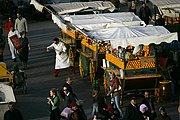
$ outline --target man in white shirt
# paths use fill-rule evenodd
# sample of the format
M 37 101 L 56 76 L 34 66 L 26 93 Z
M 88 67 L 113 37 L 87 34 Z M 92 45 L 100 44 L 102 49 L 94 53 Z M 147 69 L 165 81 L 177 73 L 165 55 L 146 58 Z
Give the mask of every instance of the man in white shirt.
M 68 55 L 67 55 L 66 51 L 66 47 L 63 42 L 60 42 L 59 38 L 55 38 L 54 37 L 53 42 L 50 46 L 47 47 L 47 52 L 48 52 L 52 49 L 54 49 L 56 53 L 55 67 L 54 72 L 54 76 L 57 77 L 59 73 L 59 71 L 60 69 L 69 68 L 71 64 L 71 62 Z
M 21 35 L 22 35 L 22 32 L 26 32 L 27 34 L 28 31 L 27 22 L 25 18 L 23 17 L 22 16 L 20 13 L 17 13 L 17 17 L 15 21 L 15 29 L 18 30 Z
M 11 37 L 15 35 L 17 35 L 18 39 L 19 38 L 21 37 L 18 31 L 14 29 L 14 28 L 13 24 L 10 28 L 10 30 L 8 34 L 8 42 L 10 50 L 12 57 L 13 62 L 16 62 L 16 58 L 17 52 L 11 40 Z

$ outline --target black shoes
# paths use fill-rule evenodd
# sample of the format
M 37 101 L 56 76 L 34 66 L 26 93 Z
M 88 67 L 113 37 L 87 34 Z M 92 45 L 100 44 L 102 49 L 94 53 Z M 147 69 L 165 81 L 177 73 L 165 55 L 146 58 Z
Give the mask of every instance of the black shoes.
M 16 58 L 11 60 L 13 60 L 13 62 L 17 62 Z

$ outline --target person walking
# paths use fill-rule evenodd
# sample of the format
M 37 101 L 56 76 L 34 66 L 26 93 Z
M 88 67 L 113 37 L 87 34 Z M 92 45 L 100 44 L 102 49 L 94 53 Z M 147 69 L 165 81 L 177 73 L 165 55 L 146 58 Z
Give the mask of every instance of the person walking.
M 10 30 L 8 34 L 8 43 L 10 50 L 13 62 L 16 62 L 16 58 L 17 52 L 14 46 L 12 41 L 11 41 L 13 36 L 14 37 L 20 38 L 21 36 L 17 30 L 13 28 L 15 27 L 12 25 L 11 24 Z
M 22 32 L 22 37 L 20 38 L 22 46 L 22 48 L 17 51 L 23 67 L 23 69 L 27 69 L 27 65 L 29 53 L 30 47 L 28 39 L 26 36 L 26 32 Z
M 145 104 L 141 104 L 139 108 L 139 109 L 143 116 L 144 120 L 149 120 L 148 108 Z
M 47 97 L 48 101 L 48 103 L 50 106 L 50 120 L 60 120 L 60 111 L 59 107 L 60 103 L 60 99 L 58 95 L 57 94 L 57 90 L 54 88 L 53 87 L 50 91 L 50 97 Z
M 93 118 L 97 115 L 98 111 L 99 95 L 99 91 L 97 90 L 93 90 L 92 92 L 93 106 L 92 114 Z
M 154 120 L 157 116 L 155 109 L 154 102 L 154 101 L 153 97 L 150 97 L 149 92 L 145 91 L 144 94 L 144 98 L 142 100 L 141 104 L 145 104 L 146 105 L 148 109 L 147 114 L 148 112 L 149 118 L 150 120 Z
M 136 16 L 137 14 L 137 13 L 136 10 L 137 12 L 136 7 L 136 3 L 135 5 L 134 1 L 132 1 L 131 6 L 128 11 L 129 12 L 133 12 Z
M 160 114 L 158 116 L 156 120 L 171 120 L 170 116 L 167 114 L 164 107 L 160 107 L 159 110 Z
M 26 33 L 28 32 L 27 20 L 23 17 L 22 16 L 20 12 L 17 12 L 17 15 L 16 13 L 17 17 L 15 21 L 15 30 L 16 28 L 21 35 L 22 35 L 23 32 L 27 32 Z
M 131 103 L 127 106 L 125 114 L 125 119 L 123 120 L 144 120 L 143 116 L 139 110 L 137 106 L 136 99 L 134 96 L 132 98 L 131 96 L 130 102 Z
M 69 119 L 67 120 L 87 120 L 87 116 L 85 115 L 84 114 L 81 109 L 83 108 L 80 109 L 78 105 L 77 106 L 76 102 L 72 102 L 70 105 L 72 112 Z
M 144 21 L 146 25 L 148 25 L 150 20 L 152 17 L 150 9 L 147 5 L 146 7 L 146 5 L 143 1 L 141 8 L 140 9 L 139 15 L 140 19 Z
M 120 98 L 121 88 L 119 80 L 116 78 L 115 79 L 115 74 L 113 73 L 108 74 L 110 75 L 110 89 L 107 95 L 108 96 L 112 95 L 111 98 L 112 96 L 112 101 L 115 105 L 119 112 L 121 118 L 123 118 L 123 114 L 121 109 L 120 106 Z
M 72 102 L 76 102 L 76 100 L 73 95 L 73 94 L 68 91 L 67 87 L 63 87 L 63 90 L 65 94 L 64 105 L 64 107 L 70 107 L 70 106 Z
M 1 26 L 0 29 L 0 62 L 3 62 L 4 61 L 3 56 L 3 54 L 6 42 L 5 38 L 3 34 L 3 30 Z
M 5 112 L 4 116 L 4 120 L 23 120 L 23 118 L 21 112 L 17 109 L 15 107 L 15 103 L 13 102 L 9 102 L 8 105 L 9 110 Z
M 70 61 L 69 57 L 66 52 L 66 48 L 64 44 L 64 43 L 59 41 L 59 38 L 55 37 L 53 40 L 53 43 L 49 46 L 47 48 L 47 52 L 48 52 L 52 49 L 54 49 L 56 53 L 55 67 L 54 72 L 54 76 L 57 77 L 58 77 L 59 71 L 61 69 L 70 67 L 71 64 Z
M 68 77 L 67 76 L 66 81 L 62 87 L 60 91 L 61 98 L 64 99 L 65 99 L 65 94 L 63 90 L 64 86 L 65 87 L 67 88 L 69 92 L 73 94 L 73 91 L 71 85 L 73 81 L 72 81 L 70 77 Z
M 11 25 L 12 26 L 14 26 L 14 23 L 12 17 L 9 17 L 5 24 L 6 36 L 7 37 L 8 37 L 8 33 L 9 33 Z

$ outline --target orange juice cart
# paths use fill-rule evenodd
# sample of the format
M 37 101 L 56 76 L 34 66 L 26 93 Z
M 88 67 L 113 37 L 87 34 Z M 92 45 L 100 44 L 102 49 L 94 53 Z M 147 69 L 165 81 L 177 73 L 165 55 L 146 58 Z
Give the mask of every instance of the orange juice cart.
M 140 20 L 140 18 L 132 13 L 130 12 L 124 12 L 120 13 L 108 13 L 98 14 L 74 15 L 66 17 L 63 18 L 65 19 L 69 19 L 73 25 L 77 30 L 80 33 L 78 34 L 81 40 L 81 49 L 78 49 L 79 54 L 80 52 L 79 61 L 79 69 L 81 77 L 83 77 L 89 75 L 90 80 L 92 83 L 95 79 L 96 75 L 96 73 L 101 71 L 102 61 L 103 58 L 105 58 L 105 45 L 107 44 L 105 41 L 96 39 L 96 37 L 91 37 L 91 35 L 89 35 L 90 31 L 108 28 L 111 28 L 119 26 L 119 27 L 124 26 L 137 26 L 144 25 L 144 22 Z
M 125 27 L 126 26 L 122 27 L 112 28 L 96 30 L 90 32 L 92 37 L 96 37 L 96 39 L 102 39 L 105 41 L 109 41 L 107 45 L 106 50 L 105 58 L 103 61 L 103 69 L 105 70 L 104 75 L 104 85 L 106 93 L 109 89 L 109 72 L 113 72 L 116 74 L 120 81 L 122 90 L 122 95 L 128 93 L 136 91 L 151 90 L 155 90 L 158 86 L 159 81 L 158 80 L 161 76 L 157 71 L 155 44 L 159 44 L 162 42 L 166 42 L 168 43 L 174 41 L 172 40 L 177 40 L 177 33 L 170 33 L 168 30 L 161 26 L 149 26 L 145 27 L 141 26 L 131 26 Z

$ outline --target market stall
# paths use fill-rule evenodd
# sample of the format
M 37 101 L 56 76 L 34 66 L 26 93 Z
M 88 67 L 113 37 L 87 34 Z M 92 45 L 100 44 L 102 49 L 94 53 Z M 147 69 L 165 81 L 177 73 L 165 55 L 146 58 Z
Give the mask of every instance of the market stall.
M 99 59 L 98 52 L 101 54 L 106 52 L 104 50 L 104 45 L 101 44 L 101 42 L 98 43 L 94 45 L 89 45 L 85 43 L 87 42 L 80 42 L 84 39 L 86 41 L 88 38 L 89 40 L 88 36 L 87 31 L 97 29 L 101 29 L 117 27 L 124 26 L 141 26 L 139 25 L 145 26 L 145 23 L 137 16 L 133 13 L 129 12 L 115 13 L 108 13 L 92 14 L 80 15 L 76 15 L 77 11 L 73 9 L 75 8 L 74 7 L 70 7 L 74 4 L 76 7 L 77 3 L 69 3 L 69 7 L 68 7 L 68 3 L 64 4 L 60 4 L 50 6 L 54 9 L 51 13 L 52 15 L 52 20 L 59 26 L 61 34 L 62 39 L 61 40 L 67 45 L 68 49 L 68 53 L 70 58 L 73 63 L 76 55 L 76 51 L 77 51 L 81 54 L 82 53 L 85 53 L 83 56 L 86 58 L 84 60 L 81 56 L 79 59 L 80 61 L 79 65 L 80 71 L 82 77 L 86 76 L 90 74 L 90 78 L 91 82 L 95 77 L 94 73 L 97 71 L 93 71 L 97 69 L 96 66 L 100 66 L 95 62 L 96 63 L 95 67 L 96 69 L 93 68 L 89 66 L 93 66 L 95 65 L 89 64 L 90 58 L 92 58 L 94 62 L 95 61 Z M 113 12 L 114 8 L 111 2 L 109 2 L 105 1 L 105 4 L 96 7 L 88 7 L 92 9 L 91 10 L 96 12 L 99 11 L 106 10 L 103 8 L 107 8 L 105 9 Z M 38 10 L 39 8 L 41 12 L 43 10 L 42 6 L 38 4 L 35 0 L 32 0 L 31 2 Z M 88 4 L 93 6 L 95 5 L 96 6 L 97 4 L 96 2 L 90 2 L 86 3 L 83 3 L 86 7 Z M 73 15 L 61 15 L 59 14 L 69 13 L 73 12 L 75 14 Z M 97 56 L 91 57 L 87 55 L 84 55 L 86 54 L 91 54 L 92 53 Z M 91 51 L 85 51 L 85 49 L 83 49 L 83 52 L 82 52 L 81 48 L 87 48 Z M 68 9 L 68 12 L 64 9 L 65 6 L 71 9 Z M 96 46 L 102 45 L 102 46 L 96 49 L 95 45 L 98 45 Z M 78 8 L 78 11 L 82 11 L 84 9 Z M 82 60 L 84 64 L 80 64 Z M 83 66 L 87 66 L 89 67 L 81 67 Z M 82 4 L 82 3 L 78 3 L 78 4 Z M 43 8 L 47 8 L 47 6 Z M 91 74 L 92 72 L 93 74 L 92 76 Z M 49 7 L 48 10 L 50 10 Z
M 158 80 L 161 76 L 161 75 L 157 73 L 156 53 L 155 48 L 155 44 L 159 44 L 163 42 L 169 43 L 173 41 L 173 40 L 177 40 L 177 33 L 170 33 L 168 30 L 161 26 L 149 26 L 145 27 L 141 26 L 131 26 L 127 27 L 123 27 L 104 29 L 97 30 L 93 30 L 88 33 L 89 34 L 93 37 L 99 40 L 109 41 L 109 47 L 107 47 L 106 51 L 106 55 L 105 59 L 103 63 L 103 69 L 105 70 L 104 77 L 104 83 L 105 91 L 108 91 L 109 87 L 109 74 L 110 72 L 114 72 L 116 74 L 120 81 L 122 90 L 122 97 L 120 98 L 123 98 L 123 94 L 135 91 L 150 90 L 154 90 L 157 86 L 158 88 Z
M 167 16 L 173 18 L 178 18 L 179 17 L 180 9 L 180 1 L 178 0 L 148 0 L 150 1 L 156 6 L 157 6 L 159 11 L 162 15 Z
M 137 16 L 133 13 L 129 12 L 122 12 L 120 13 L 108 13 L 98 14 L 78 15 L 72 15 L 68 16 L 66 15 L 62 16 L 63 20 L 66 20 L 71 26 L 66 27 L 61 24 L 63 23 L 58 23 L 58 20 L 54 20 L 59 24 L 59 27 L 63 29 L 61 29 L 62 38 L 63 42 L 69 45 L 70 45 L 69 54 L 70 58 L 74 58 L 76 54 L 75 52 L 71 52 L 77 50 L 81 53 L 80 49 L 85 47 L 89 49 L 90 47 L 90 51 L 86 51 L 83 48 L 83 53 L 88 54 L 90 54 L 90 52 L 94 52 L 94 55 L 97 54 L 93 59 L 98 61 L 98 53 L 102 54 L 104 52 L 102 47 L 103 45 L 100 47 L 101 42 L 97 43 L 98 48 L 96 50 L 96 44 L 94 45 L 86 45 L 83 39 L 86 39 L 85 42 L 88 38 L 88 31 L 101 29 L 118 27 L 125 26 L 141 26 L 139 25 L 145 26 L 145 23 Z M 91 67 L 81 67 L 81 65 L 85 66 L 94 66 L 91 64 L 89 65 L 89 57 L 86 56 L 85 58 L 88 58 L 88 59 L 84 64 L 81 64 L 81 59 L 86 60 L 81 57 L 80 57 L 80 73 L 84 73 L 80 75 L 83 77 L 86 76 L 89 74 L 89 69 L 91 71 Z M 91 82 L 92 81 L 94 77 L 91 77 L 90 78 Z M 97 62 L 94 62 L 97 64 L 95 68 L 98 66 Z M 94 72 L 90 72 L 90 77 L 91 73 L 95 73 Z M 74 59 L 71 60 L 74 61 Z M 94 70 L 92 71 L 96 70 L 92 68 Z M 83 72 L 81 72 L 81 71 L 85 71 Z
M 11 102 L 16 102 L 14 94 L 11 86 L 7 85 L 3 83 L 0 83 L 0 109 L 1 107 L 0 112 L 0 120 L 3 120 L 4 113 L 9 109 L 8 107 L 8 103 Z

